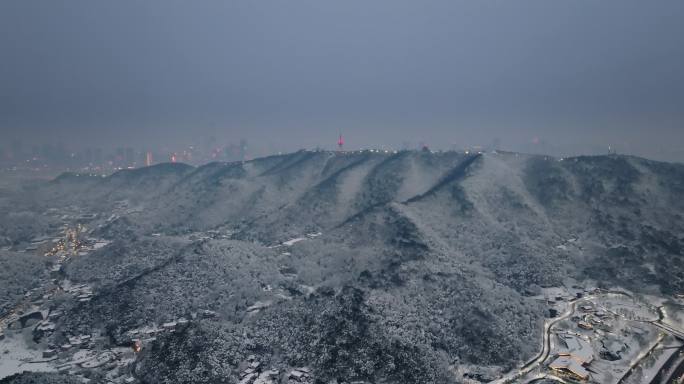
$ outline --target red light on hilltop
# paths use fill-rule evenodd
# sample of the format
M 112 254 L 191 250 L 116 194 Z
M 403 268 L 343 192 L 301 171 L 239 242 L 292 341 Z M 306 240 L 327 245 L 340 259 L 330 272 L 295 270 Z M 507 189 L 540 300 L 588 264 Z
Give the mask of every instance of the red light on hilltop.
M 339 150 L 342 150 L 344 144 L 344 140 L 342 135 L 340 134 L 338 141 L 338 146 Z

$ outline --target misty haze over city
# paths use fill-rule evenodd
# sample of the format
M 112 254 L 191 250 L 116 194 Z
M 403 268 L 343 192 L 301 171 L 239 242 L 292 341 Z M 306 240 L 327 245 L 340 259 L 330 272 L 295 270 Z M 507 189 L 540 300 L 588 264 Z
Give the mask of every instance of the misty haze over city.
M 0 125 L 3 160 L 16 153 L 21 157 L 102 149 L 104 158 L 131 147 L 141 159 L 148 150 L 156 153 L 155 161 L 169 161 L 172 153 L 195 148 L 197 159 L 210 160 L 210 152 L 247 142 L 249 158 L 302 149 L 333 149 L 341 132 L 350 148 L 415 149 L 424 144 L 435 149 L 493 148 L 554 155 L 603 154 L 611 151 L 673 161 L 684 161 L 684 80 L 683 7 L 681 1 L 668 0 L 646 5 L 638 1 L 507 2 L 441 1 L 380 1 L 366 2 L 179 1 L 109 2 L 4 1 L 0 6 Z
M 684 384 L 684 1 L 590 0 L 117 0 L 0 0 L 0 384 Z

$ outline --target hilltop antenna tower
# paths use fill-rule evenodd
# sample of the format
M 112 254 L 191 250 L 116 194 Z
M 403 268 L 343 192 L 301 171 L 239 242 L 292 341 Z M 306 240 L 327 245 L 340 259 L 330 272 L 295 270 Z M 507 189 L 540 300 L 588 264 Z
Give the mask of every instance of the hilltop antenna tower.
M 338 151 L 343 151 L 344 140 L 342 135 L 340 132 L 338 141 L 337 143 L 338 145 Z

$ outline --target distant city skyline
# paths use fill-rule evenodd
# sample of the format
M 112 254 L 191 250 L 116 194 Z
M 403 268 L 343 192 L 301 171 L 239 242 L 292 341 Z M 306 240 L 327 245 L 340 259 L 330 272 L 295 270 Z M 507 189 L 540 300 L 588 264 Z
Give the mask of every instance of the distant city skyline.
M 575 150 L 570 146 L 560 147 L 534 136 L 528 142 L 513 146 L 508 146 L 498 138 L 485 143 L 462 144 L 457 142 L 449 143 L 432 143 L 428 141 L 404 141 L 396 145 L 355 145 L 354 141 L 349 142 L 346 136 L 338 136 L 334 143 L 291 149 L 251 142 L 243 138 L 232 142 L 219 140 L 214 136 L 206 138 L 199 138 L 194 143 L 170 145 L 136 143 L 128 145 L 88 146 L 83 143 L 70 144 L 60 143 L 47 143 L 39 144 L 17 140 L 0 144 L 0 164 L 15 164 L 51 166 L 57 169 L 76 169 L 80 168 L 113 169 L 147 166 L 167 162 L 182 162 L 198 165 L 214 161 L 238 161 L 302 150 L 350 150 L 369 149 L 396 150 L 419 150 L 425 147 L 435 150 L 446 151 L 483 151 L 500 150 L 559 157 L 587 155 L 620 154 L 634 155 L 662 161 L 682 162 L 684 152 L 661 152 L 658 157 L 637 153 L 627 146 L 622 148 L 620 144 L 590 145 L 576 145 Z

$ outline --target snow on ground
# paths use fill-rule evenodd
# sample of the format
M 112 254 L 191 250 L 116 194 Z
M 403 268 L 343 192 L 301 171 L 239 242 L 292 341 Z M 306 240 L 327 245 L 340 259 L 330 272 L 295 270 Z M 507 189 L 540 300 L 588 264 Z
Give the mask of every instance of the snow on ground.
M 671 305 L 667 305 L 662 307 L 663 315 L 662 322 L 666 324 L 681 330 L 684 330 L 684 312 L 681 310 L 683 306 Z
M 669 340 L 662 342 L 659 347 L 655 348 L 654 351 L 644 358 L 633 372 L 624 382 L 626 384 L 634 384 L 650 382 L 673 354 L 677 352 L 682 345 L 682 343 L 675 339 L 669 339 Z
M 630 320 L 645 321 L 656 321 L 659 317 L 656 309 L 652 306 L 635 299 L 630 298 L 623 295 L 607 294 L 605 300 L 602 301 L 602 307 L 612 313 L 616 313 Z
M 524 183 L 523 165 L 526 158 L 515 160 L 508 158 L 504 159 L 496 156 L 484 156 L 479 159 L 483 165 L 477 168 L 477 172 L 473 173 L 461 183 L 468 193 L 468 198 L 478 207 L 479 213 L 488 219 L 490 225 L 499 227 L 501 220 L 497 217 L 501 214 L 500 199 L 495 195 L 500 193 L 500 188 L 505 187 L 513 194 L 522 200 L 527 207 L 533 212 L 537 220 L 536 225 L 543 227 L 552 227 L 543 209 L 531 195 Z M 493 181 L 499 188 L 492 188 Z M 527 225 L 535 224 L 531 222 Z
M 23 335 L 11 333 L 6 335 L 6 338 L 0 342 L 0 379 L 18 373 L 26 371 L 43 372 L 57 371 L 50 362 L 46 362 L 42 357 L 42 351 L 31 349 L 27 345 Z
M 427 192 L 433 186 L 438 183 L 440 179 L 448 169 L 430 164 L 426 165 L 421 163 L 417 158 L 413 156 L 409 158 L 409 163 L 403 180 L 397 193 L 396 201 L 404 201 Z
M 101 248 L 109 244 L 111 242 L 104 240 L 106 241 L 100 240 L 94 243 L 96 244 L 93 245 L 93 249 L 96 250 Z
M 352 169 L 344 172 L 338 183 L 338 192 L 336 208 L 340 217 L 344 216 L 349 214 L 349 208 L 354 206 L 358 197 L 358 193 L 362 190 L 364 181 L 372 169 L 377 163 L 374 161 L 367 161 Z
M 299 237 L 301 238 L 296 238 L 283 242 L 283 245 L 287 246 L 291 246 L 296 243 L 307 239 L 303 237 Z

